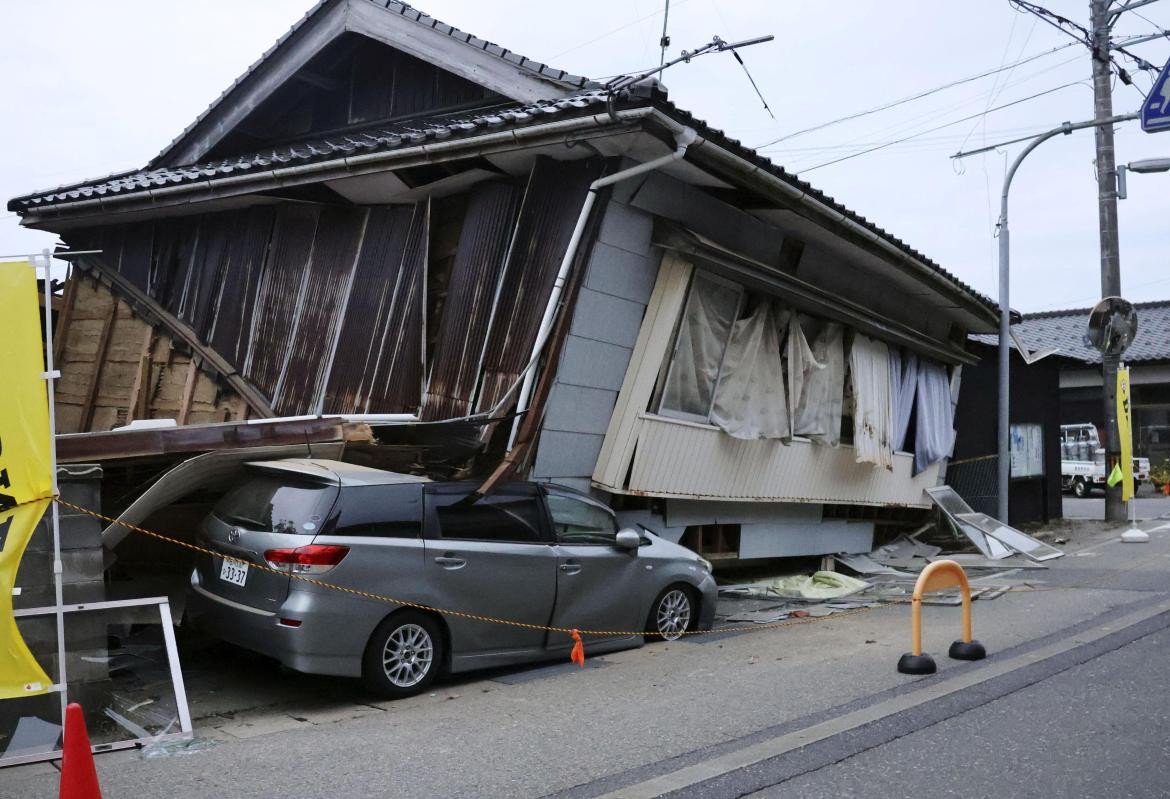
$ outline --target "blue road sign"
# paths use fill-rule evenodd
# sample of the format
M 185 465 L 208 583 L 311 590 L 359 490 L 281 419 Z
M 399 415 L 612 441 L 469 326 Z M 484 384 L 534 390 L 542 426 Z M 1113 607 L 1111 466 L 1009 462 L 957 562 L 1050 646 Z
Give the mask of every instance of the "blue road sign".
M 1156 132 L 1170 130 L 1170 61 L 1168 61 L 1155 82 L 1142 108 L 1141 117 L 1141 127 L 1146 132 Z

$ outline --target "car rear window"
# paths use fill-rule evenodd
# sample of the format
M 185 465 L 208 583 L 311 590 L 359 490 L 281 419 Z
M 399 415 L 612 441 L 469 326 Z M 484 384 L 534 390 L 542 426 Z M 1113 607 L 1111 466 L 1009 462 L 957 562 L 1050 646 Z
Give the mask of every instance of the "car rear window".
M 332 506 L 338 491 L 337 486 L 268 475 L 261 475 L 253 477 L 224 496 L 215 507 L 213 513 L 223 521 L 246 529 L 312 536 L 317 534 Z
M 342 536 L 357 536 L 403 538 L 419 538 L 421 533 L 422 499 L 422 485 L 417 483 L 347 487 L 342 490 L 339 517 L 331 534 Z

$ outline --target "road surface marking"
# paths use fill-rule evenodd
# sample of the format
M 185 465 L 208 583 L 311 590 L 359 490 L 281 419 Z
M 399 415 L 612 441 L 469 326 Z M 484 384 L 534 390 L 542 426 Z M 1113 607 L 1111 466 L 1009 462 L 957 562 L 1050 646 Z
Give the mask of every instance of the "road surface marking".
M 776 757 L 802 747 L 840 734 L 1010 673 L 1025 666 L 1056 656 L 1106 637 L 1117 630 L 1129 627 L 1170 611 L 1170 600 L 1165 600 L 1147 608 L 1113 620 L 1090 631 L 1084 631 L 1069 638 L 1014 657 L 937 681 L 929 680 L 922 688 L 811 726 L 745 747 L 643 782 L 604 794 L 597 799 L 652 799 Z

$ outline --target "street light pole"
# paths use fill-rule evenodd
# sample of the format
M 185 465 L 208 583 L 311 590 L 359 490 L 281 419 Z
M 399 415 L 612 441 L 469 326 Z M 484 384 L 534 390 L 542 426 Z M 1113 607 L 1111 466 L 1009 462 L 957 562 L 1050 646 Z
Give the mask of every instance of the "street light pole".
M 998 517 L 1004 524 L 1009 523 L 1010 453 L 1010 303 L 1009 299 L 1010 249 L 1008 203 L 1011 184 L 1016 172 L 1025 158 L 1042 143 L 1055 136 L 1087 128 L 1097 128 L 1139 118 L 1140 114 L 1132 113 L 1075 123 L 1067 122 L 1032 139 L 1016 158 L 1006 174 L 1001 195 L 1001 211 L 997 226 L 999 239 L 999 299 L 1000 319 L 999 334 L 997 452 L 998 468 L 997 477 Z M 992 146 L 955 154 L 954 158 L 962 158 L 996 149 L 999 145 Z
M 1099 213 L 1099 229 L 1102 297 L 1121 296 L 1120 280 L 1117 195 L 1117 178 L 1113 132 L 1110 125 L 1103 124 L 1096 127 L 1096 161 Z M 1108 10 L 1109 0 L 1091 0 L 1092 63 L 1095 119 L 1103 120 L 1113 116 L 1110 59 L 1110 42 L 1111 22 Z M 1108 475 L 1120 458 L 1121 446 L 1118 428 L 1116 404 L 1117 376 L 1120 356 L 1106 353 L 1102 357 L 1105 451 L 1105 471 Z M 1127 517 L 1120 484 L 1106 487 L 1105 521 L 1123 522 Z

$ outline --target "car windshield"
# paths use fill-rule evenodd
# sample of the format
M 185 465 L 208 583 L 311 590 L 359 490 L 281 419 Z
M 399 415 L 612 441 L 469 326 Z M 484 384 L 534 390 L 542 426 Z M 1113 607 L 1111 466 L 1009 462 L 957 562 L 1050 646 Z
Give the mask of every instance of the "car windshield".
M 276 476 L 262 475 L 254 477 L 231 491 L 215 507 L 214 514 L 227 523 L 253 530 L 293 534 L 314 535 L 318 532 L 336 497 L 338 490 L 336 486 L 306 481 L 298 481 Z

